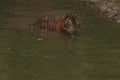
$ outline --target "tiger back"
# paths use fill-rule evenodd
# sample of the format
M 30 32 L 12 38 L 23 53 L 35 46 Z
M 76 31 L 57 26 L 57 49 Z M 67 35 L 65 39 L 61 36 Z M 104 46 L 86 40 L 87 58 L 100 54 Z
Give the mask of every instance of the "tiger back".
M 74 14 L 66 13 L 68 14 L 56 15 L 44 15 L 40 16 L 40 18 L 33 23 L 31 28 L 34 30 L 44 30 L 51 31 L 62 32 L 70 34 L 76 33 L 77 32 L 79 27 L 77 26 L 81 24 L 80 23 L 76 15 Z

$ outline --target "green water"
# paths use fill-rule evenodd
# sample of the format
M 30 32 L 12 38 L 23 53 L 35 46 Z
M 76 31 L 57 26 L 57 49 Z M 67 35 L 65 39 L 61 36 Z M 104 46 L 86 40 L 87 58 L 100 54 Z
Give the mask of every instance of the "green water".
M 11 0 L 11 2 L 7 0 L 1 0 L 0 6 L 2 10 L 2 13 L 0 13 L 0 68 L 0 80 L 119 80 L 120 78 L 120 62 L 119 64 L 120 58 L 120 39 L 119 35 L 120 33 L 120 29 L 119 25 L 115 25 L 115 24 L 108 21 L 92 11 L 85 7 L 81 7 L 79 4 L 74 1 L 74 3 L 68 0 L 63 1 L 57 0 L 54 1 L 52 0 L 47 3 L 46 4 L 46 0 L 36 1 L 38 0 L 30 0 L 29 2 L 26 0 L 22 1 L 18 0 L 19 1 Z M 28 23 L 35 19 L 39 16 L 38 14 L 45 11 L 51 11 L 53 10 L 65 10 L 69 11 L 72 10 L 78 12 L 79 15 L 82 23 L 78 37 L 77 39 L 73 39 L 66 35 L 61 33 L 53 32 L 49 32 L 41 34 L 38 33 L 27 29 L 17 29 L 19 28 L 17 27 L 23 27 L 28 25 Z M 17 28 L 5 28 L 7 27 L 5 26 L 10 27 L 16 26 Z

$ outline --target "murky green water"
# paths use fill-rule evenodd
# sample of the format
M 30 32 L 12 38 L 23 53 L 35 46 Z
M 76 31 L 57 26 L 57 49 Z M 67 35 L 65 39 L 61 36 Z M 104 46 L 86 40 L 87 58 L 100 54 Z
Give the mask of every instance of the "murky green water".
M 2 11 L 0 21 L 0 27 L 1 25 L 0 32 L 0 80 L 119 80 L 120 78 L 120 40 L 119 33 L 120 35 L 120 30 L 119 26 L 114 24 L 115 23 L 110 23 L 110 21 L 106 21 L 106 19 L 102 18 L 97 14 L 91 11 L 86 8 L 82 8 L 76 3 L 70 3 L 72 2 L 66 0 L 65 3 L 59 0 L 55 2 L 54 1 L 48 4 L 39 5 L 41 1 L 34 1 L 30 0 L 28 4 L 27 0 L 21 1 L 16 1 L 12 0 L 9 4 L 8 0 L 4 0 L 6 1 L 2 1 L 1 9 L 4 9 L 2 5 L 6 5 L 5 10 Z M 18 28 L 18 27 L 25 26 L 25 28 L 30 21 L 28 20 L 31 19 L 37 19 L 39 12 L 40 14 L 39 9 L 43 11 L 45 10 L 49 11 L 50 10 L 73 10 L 77 11 L 80 16 L 82 24 L 79 34 L 77 39 L 73 39 L 66 35 L 61 33 L 53 32 L 48 32 L 40 35 L 39 33 L 28 30 L 20 29 L 12 28 L 14 29 L 4 28 L 5 26 L 9 27 L 14 26 Z M 40 9 L 43 5 L 45 7 L 49 6 L 49 8 L 45 8 L 44 10 Z M 13 3 L 17 5 L 10 5 L 10 4 L 14 4 Z M 47 0 L 43 0 L 43 2 L 45 1 Z M 16 7 L 15 9 L 12 7 Z M 58 4 L 59 1 L 59 6 Z M 10 12 L 9 10 L 10 7 Z M 11 12 L 14 11 L 16 12 Z

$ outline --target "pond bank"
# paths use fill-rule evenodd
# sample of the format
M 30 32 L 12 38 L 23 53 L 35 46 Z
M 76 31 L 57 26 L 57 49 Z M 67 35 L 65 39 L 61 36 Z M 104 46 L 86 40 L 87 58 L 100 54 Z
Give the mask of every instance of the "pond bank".
M 81 4 L 86 5 L 87 5 L 92 8 L 93 8 L 97 9 L 95 10 L 101 13 L 107 17 L 111 19 L 117 23 L 120 24 L 120 1 L 118 0 L 80 0 Z

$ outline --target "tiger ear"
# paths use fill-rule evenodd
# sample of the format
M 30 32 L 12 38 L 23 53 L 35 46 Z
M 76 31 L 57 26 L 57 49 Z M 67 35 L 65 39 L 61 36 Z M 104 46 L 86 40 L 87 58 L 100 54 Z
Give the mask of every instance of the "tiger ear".
M 79 14 L 75 13 L 74 16 L 77 17 L 78 15 Z
M 66 13 L 66 18 L 69 18 L 70 16 L 70 14 L 68 13 Z
M 67 14 L 65 14 L 64 20 L 68 19 L 69 17 L 69 15 Z
M 78 17 L 78 14 L 74 12 L 71 14 L 75 17 Z

